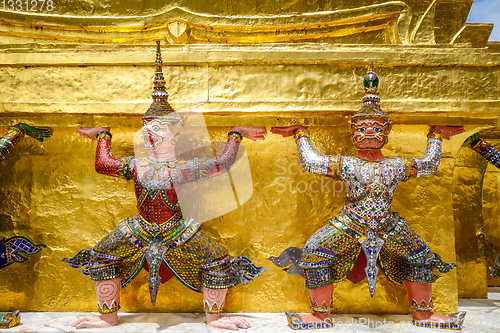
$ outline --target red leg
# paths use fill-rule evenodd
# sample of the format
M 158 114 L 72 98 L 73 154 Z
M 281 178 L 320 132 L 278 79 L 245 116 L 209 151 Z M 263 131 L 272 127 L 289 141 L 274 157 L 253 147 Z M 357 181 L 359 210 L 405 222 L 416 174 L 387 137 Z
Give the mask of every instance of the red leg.
M 73 323 L 72 326 L 78 329 L 81 328 L 102 328 L 116 325 L 119 323 L 117 313 L 119 307 L 120 299 L 121 279 L 119 278 L 102 281 L 94 281 L 98 304 L 101 314 L 99 315 L 89 315 Z
M 206 311 L 207 325 L 212 327 L 222 329 L 237 330 L 240 328 L 246 329 L 250 327 L 249 323 L 245 319 L 241 317 L 226 317 L 221 314 L 224 306 L 227 289 L 210 289 L 203 286 L 203 292 L 204 300 L 203 298 L 205 313 Z
M 433 305 L 432 304 L 432 284 L 428 283 L 419 283 L 407 281 L 404 281 L 404 284 L 407 290 L 409 298 L 410 303 L 413 310 L 413 319 L 417 321 L 430 321 L 438 323 L 445 323 L 449 321 L 450 315 L 438 314 L 432 312 Z
M 330 316 L 332 301 L 333 287 L 333 283 L 314 289 L 309 289 L 310 295 L 310 299 L 313 311 L 313 313 L 308 315 L 302 316 L 302 319 L 309 322 L 315 322 L 329 320 Z

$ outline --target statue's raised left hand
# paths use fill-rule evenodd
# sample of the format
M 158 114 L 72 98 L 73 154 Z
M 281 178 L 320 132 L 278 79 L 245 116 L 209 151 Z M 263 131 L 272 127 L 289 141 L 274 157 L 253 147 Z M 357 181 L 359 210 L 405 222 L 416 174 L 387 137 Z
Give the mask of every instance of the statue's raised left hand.
M 241 126 L 237 126 L 230 129 L 233 131 L 239 132 L 242 136 L 249 139 L 253 141 L 260 140 L 264 140 L 267 133 L 265 127 L 261 127 Z
M 105 131 L 109 132 L 111 128 L 107 127 L 98 127 L 96 128 L 79 128 L 77 129 L 77 133 L 78 133 L 84 137 L 93 140 L 91 141 L 95 141 L 97 139 L 96 137 L 100 132 Z
M 41 142 L 43 142 L 45 138 L 49 138 L 52 136 L 52 132 L 50 128 L 46 128 L 34 127 L 23 123 L 19 123 L 19 124 L 14 125 L 14 127 L 24 131 L 26 135 L 27 135 Z
M 450 136 L 451 137 L 465 132 L 462 126 L 449 126 L 439 125 L 437 126 L 431 126 L 431 130 L 439 131 L 443 133 L 443 138 L 447 140 L 450 140 Z

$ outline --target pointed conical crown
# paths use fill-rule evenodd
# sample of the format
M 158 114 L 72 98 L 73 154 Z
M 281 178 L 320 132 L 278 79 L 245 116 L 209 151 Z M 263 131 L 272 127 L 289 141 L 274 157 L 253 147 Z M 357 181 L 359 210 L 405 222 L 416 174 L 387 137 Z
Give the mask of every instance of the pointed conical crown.
M 365 91 L 362 99 L 363 105 L 358 111 L 352 118 L 351 121 L 355 121 L 361 119 L 381 119 L 389 122 L 389 118 L 380 107 L 379 102 L 380 100 L 378 88 L 379 83 L 379 79 L 374 70 L 373 62 L 370 60 L 370 67 L 364 79 Z
M 165 90 L 165 81 L 162 70 L 162 60 L 160 46 L 160 42 L 161 41 L 157 40 L 155 68 L 154 89 L 153 93 L 151 95 L 153 102 L 152 103 L 142 118 L 143 120 L 160 119 L 167 121 L 171 121 L 176 122 L 181 120 L 169 103 L 168 100 L 168 94 Z

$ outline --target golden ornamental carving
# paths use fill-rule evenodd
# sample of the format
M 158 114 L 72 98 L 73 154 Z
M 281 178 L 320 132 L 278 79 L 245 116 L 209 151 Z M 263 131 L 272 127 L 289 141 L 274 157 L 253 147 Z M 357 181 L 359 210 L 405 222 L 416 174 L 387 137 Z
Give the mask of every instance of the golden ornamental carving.
M 287 6 L 297 8 L 288 10 L 278 6 L 268 13 L 253 15 L 255 11 L 245 4 L 227 14 L 214 3 L 212 10 L 192 4 L 187 5 L 196 7 L 199 12 L 159 2 L 147 11 L 116 6 L 98 16 L 81 8 L 68 15 L 61 7 L 49 12 L 33 12 L 0 10 L 0 36 L 7 37 L 0 40 L 0 45 L 37 40 L 60 43 L 97 43 L 101 44 L 118 43 L 148 43 L 159 38 L 170 44 L 184 44 L 231 43 L 246 44 L 312 42 L 348 44 L 446 44 L 467 43 L 477 48 L 485 47 L 493 25 L 465 23 L 472 4 L 469 0 L 458 3 L 448 1 L 434 0 L 423 3 L 419 0 L 400 0 L 366 5 L 367 1 L 358 0 L 344 4 L 325 2 L 327 10 L 319 12 L 313 6 L 305 5 L 304 9 L 295 3 Z
M 177 44 L 188 43 L 191 39 L 191 29 L 188 23 L 179 19 L 175 19 L 167 23 L 167 27 L 168 35 L 165 36 L 168 42 L 172 44 Z
M 36 20 L 29 19 L 28 14 L 20 12 L 6 12 L 0 22 L 0 35 L 12 37 L 20 40 L 31 39 L 38 39 L 62 42 L 91 43 L 141 43 L 159 39 L 171 44 L 216 43 L 237 43 L 241 44 L 311 42 L 382 44 L 401 44 L 398 28 L 401 12 L 407 9 L 403 3 L 396 2 L 353 9 L 292 15 L 255 16 L 247 17 L 230 17 L 197 14 L 178 7 L 156 15 L 133 20 L 117 17 L 106 18 L 72 17 L 36 14 Z M 144 26 L 130 25 L 131 21 L 144 22 Z

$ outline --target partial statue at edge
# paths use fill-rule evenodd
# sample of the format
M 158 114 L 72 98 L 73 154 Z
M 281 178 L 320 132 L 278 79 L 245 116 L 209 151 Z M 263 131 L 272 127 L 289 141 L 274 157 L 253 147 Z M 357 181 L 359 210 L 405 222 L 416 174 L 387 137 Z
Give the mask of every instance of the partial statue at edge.
M 22 236 L 15 236 L 7 239 L 0 239 L 0 269 L 8 266 L 14 263 L 21 263 L 29 259 L 25 255 L 33 256 L 47 246 L 43 244 L 37 245 L 27 238 Z M 35 127 L 22 123 L 18 123 L 8 129 L 7 133 L 0 138 L 0 158 L 5 159 L 8 154 L 12 151 L 13 147 L 27 135 L 41 142 L 52 136 L 52 131 L 48 128 L 41 128 Z
M 478 132 L 468 138 L 467 141 L 470 145 L 471 149 L 477 152 L 493 165 L 500 169 L 500 151 L 481 138 Z M 494 265 L 489 267 L 492 276 L 496 277 L 500 276 L 500 253 L 496 259 Z
M 157 41 L 156 69 L 154 83 L 153 102 L 143 117 L 142 135 L 150 155 L 143 159 L 128 157 L 116 159 L 111 152 L 111 135 L 108 128 L 90 128 L 77 130 L 80 134 L 97 142 L 96 171 L 103 174 L 134 181 L 138 212 L 136 216 L 118 222 L 118 227 L 102 239 L 96 246 L 81 251 L 74 257 L 63 260 L 73 267 L 79 268 L 94 281 L 100 315 L 91 315 L 81 319 L 73 324 L 76 328 L 105 327 L 119 324 L 117 313 L 120 307 L 120 289 L 126 287 L 144 266 L 149 272 L 148 281 L 151 303 L 155 304 L 159 285 L 174 276 L 190 289 L 203 293 L 203 303 L 208 325 L 213 327 L 234 330 L 251 327 L 242 317 L 222 317 L 227 290 L 241 283 L 246 284 L 261 274 L 266 268 L 257 267 L 246 257 L 231 258 L 206 234 L 200 230 L 200 224 L 182 215 L 175 188 L 185 183 L 216 176 L 227 171 L 235 161 L 240 142 L 245 137 L 255 141 L 263 139 L 266 132 L 263 128 L 238 126 L 232 128 L 223 153 L 213 158 L 184 161 L 177 158 L 174 151 L 179 128 L 183 125 L 182 120 L 167 101 L 160 49 L 160 41 Z
M 40 252 L 46 245 L 42 244 L 36 245 L 28 238 L 21 236 L 15 236 L 0 240 L 0 270 L 12 264 L 24 262 L 29 258 L 25 255 L 32 256 Z M 41 142 L 52 136 L 52 131 L 48 128 L 41 128 L 35 127 L 22 123 L 18 123 L 8 129 L 7 133 L 0 138 L 0 158 L 5 159 L 15 145 L 27 135 Z M 19 310 L 14 310 L 4 316 L 0 315 L 0 329 L 5 329 L 13 327 L 19 324 L 21 319 Z
M 410 307 L 413 312 L 413 322 L 416 326 L 423 327 L 460 330 L 466 312 L 444 315 L 433 313 L 432 284 L 438 277 L 433 269 L 445 274 L 457 265 L 443 262 L 438 254 L 432 252 L 423 239 L 412 230 L 398 213 L 391 211 L 391 203 L 398 182 L 414 177 L 428 176 L 436 171 L 440 163 L 442 140 L 463 132 L 462 127 L 433 126 L 429 132 L 426 150 L 422 158 L 386 158 L 380 149 L 387 143 L 392 123 L 379 106 L 378 78 L 372 64 L 364 80 L 365 89 L 362 108 L 354 115 L 349 123 L 352 134 L 352 142 L 359 152 L 356 156 L 322 155 L 315 150 L 310 141 L 308 131 L 300 125 L 283 128 L 273 128 L 272 132 L 286 137 L 294 135 L 301 164 L 306 171 L 339 179 L 347 185 L 344 208 L 322 228 L 310 237 L 303 249 L 289 248 L 278 257 L 270 258 L 278 267 L 294 264 L 287 269 L 304 277 L 310 293 L 311 308 L 313 313 L 302 317 L 295 313 L 287 312 L 289 326 L 294 329 L 328 328 L 332 326 L 330 315 L 332 303 L 333 284 L 347 278 L 354 282 L 359 282 L 366 276 L 370 293 L 373 298 L 379 267 L 391 282 L 405 286 L 409 295 Z

